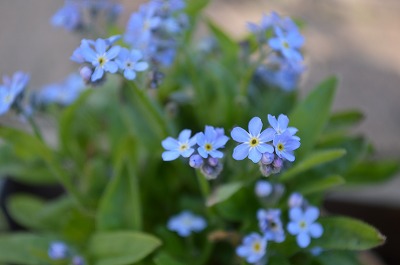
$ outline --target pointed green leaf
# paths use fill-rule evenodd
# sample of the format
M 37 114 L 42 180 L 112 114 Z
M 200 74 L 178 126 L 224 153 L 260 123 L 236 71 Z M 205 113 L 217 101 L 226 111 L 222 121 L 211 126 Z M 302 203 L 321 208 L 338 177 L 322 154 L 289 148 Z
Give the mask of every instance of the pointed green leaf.
M 314 246 L 318 246 L 324 249 L 347 250 L 367 250 L 383 244 L 386 238 L 380 232 L 370 225 L 358 220 L 346 217 L 327 217 L 325 218 L 321 218 L 317 221 L 324 227 L 324 232 L 321 238 L 315 239 L 311 242 Z
M 0 236 L 0 262 L 10 263 L 15 264 L 34 265 L 38 265 L 49 264 L 50 261 L 47 254 L 48 248 L 50 244 L 53 240 L 47 237 L 32 234 L 28 233 L 16 233 L 14 234 L 4 234 Z
M 165 252 L 160 252 L 153 260 L 153 262 L 157 265 L 182 265 L 184 264 L 178 261 L 177 261 L 168 254 Z
M 320 134 L 327 122 L 329 117 L 331 106 L 334 96 L 337 84 L 337 80 L 335 77 L 331 77 L 320 84 L 308 95 L 306 99 L 299 103 L 295 108 L 290 115 L 290 126 L 296 127 L 299 130 L 297 134 L 301 139 L 301 146 L 296 152 L 296 156 L 300 158 L 305 156 L 315 145 Z
M 344 183 L 345 183 L 345 181 L 343 177 L 337 175 L 333 175 L 331 176 L 323 177 L 317 180 L 311 182 L 306 182 L 296 187 L 296 190 L 302 194 L 303 195 L 307 195 L 313 193 L 323 192 L 327 190 L 328 189 L 338 186 Z
M 142 233 L 129 231 L 118 231 L 116 232 L 106 232 L 94 234 L 89 243 L 89 253 L 95 261 L 94 265 L 129 265 L 141 260 L 151 253 L 161 245 L 161 241 L 154 236 Z
M 28 228 L 35 229 L 43 229 L 45 226 L 45 224 L 41 224 L 38 220 L 37 216 L 40 211 L 44 205 L 44 201 L 40 199 L 33 196 L 27 195 L 16 195 L 9 198 L 7 207 L 11 216 L 20 224 Z
M 333 130 L 345 129 L 353 126 L 357 124 L 363 120 L 364 116 L 360 111 L 354 110 L 349 110 L 347 111 L 337 112 L 331 115 L 331 116 L 327 125 L 326 130 L 325 128 L 326 133 L 329 133 Z
M 283 182 L 287 181 L 291 179 L 300 173 L 305 172 L 305 171 L 322 164 L 338 159 L 346 154 L 346 149 L 331 149 L 329 150 L 322 150 L 313 152 L 299 162 L 295 163 L 293 167 L 284 172 L 280 178 Z
M 347 182 L 351 184 L 358 184 L 365 183 L 380 182 L 385 181 L 392 177 L 399 172 L 400 168 L 400 161 L 382 160 L 384 161 L 363 161 L 357 164 L 347 173 L 345 177 Z
M 245 185 L 241 182 L 230 182 L 232 183 L 225 184 L 218 187 L 211 195 L 208 199 L 207 202 L 207 206 L 210 207 L 224 201 L 228 199 L 242 188 Z
M 141 219 L 140 198 L 138 178 L 135 167 L 137 157 L 135 152 L 136 148 L 135 141 L 132 137 L 127 137 L 121 141 L 119 148 L 117 148 L 114 160 L 115 170 L 115 174 L 108 185 L 101 199 L 97 213 L 97 229 L 105 231 L 120 229 L 131 229 L 138 230 L 141 226 Z
M 348 251 L 324 251 L 316 257 L 316 261 L 317 259 L 321 265 L 361 265 L 357 258 L 356 253 Z

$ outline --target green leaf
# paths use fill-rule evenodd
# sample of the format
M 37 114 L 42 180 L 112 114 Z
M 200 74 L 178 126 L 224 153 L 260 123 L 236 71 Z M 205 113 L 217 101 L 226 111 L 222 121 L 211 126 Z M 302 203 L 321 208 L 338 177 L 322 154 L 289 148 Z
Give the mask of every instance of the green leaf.
M 116 232 L 103 232 L 94 234 L 89 243 L 89 252 L 95 261 L 94 265 L 129 265 L 141 260 L 151 253 L 161 245 L 161 241 L 154 236 L 142 233 L 129 231 L 118 231 Z
M 207 206 L 210 207 L 224 201 L 228 199 L 242 188 L 245 185 L 241 182 L 230 182 L 232 183 L 225 184 L 218 187 L 211 195 L 208 199 L 207 202 Z
M 199 13 L 207 6 L 210 1 L 211 0 L 197 0 L 195 1 L 187 1 L 186 14 L 188 14 L 190 18 L 191 17 L 195 16 Z
M 328 120 L 332 102 L 333 100 L 337 84 L 337 80 L 335 77 L 331 77 L 320 84 L 312 91 L 310 93 L 305 100 L 299 103 L 295 108 L 290 115 L 291 126 L 295 127 L 299 130 L 297 134 L 301 139 L 301 146 L 296 152 L 296 156 L 300 158 L 304 157 L 315 145 L 321 132 Z
M 100 201 L 99 208 L 97 212 L 97 229 L 105 231 L 121 229 L 131 229 L 138 230 L 141 226 L 141 211 L 139 186 L 137 173 L 134 167 L 137 162 L 136 147 L 136 143 L 134 139 L 128 136 L 121 141 L 119 148 L 117 148 L 113 164 L 115 167 L 115 174 L 106 189 Z
M 314 259 L 318 260 L 321 265 L 361 265 L 361 264 L 358 260 L 355 253 L 354 252 L 344 251 L 324 251 Z
M 331 176 L 323 177 L 310 183 L 311 182 L 307 182 L 296 187 L 296 191 L 297 190 L 303 195 L 307 195 L 313 193 L 322 192 L 326 191 L 326 190 L 340 185 L 344 183 L 346 183 L 345 182 L 344 178 L 338 175 L 333 175 Z
M 228 58 L 232 59 L 236 57 L 239 51 L 239 45 L 229 36 L 220 28 L 213 22 L 209 19 L 207 22 L 208 27 L 211 31 L 219 44 L 221 48 L 225 52 L 226 52 Z
M 13 234 L 4 234 L 0 236 L 0 262 L 25 265 L 38 265 L 49 264 L 50 261 L 47 254 L 48 247 L 53 240 L 49 238 L 42 236 L 26 233 L 17 233 Z
M 10 197 L 8 201 L 8 205 L 7 207 L 9 211 L 11 216 L 20 224 L 28 228 L 39 229 L 43 229 L 45 226 L 45 224 L 41 224 L 38 220 L 37 216 L 40 211 L 44 205 L 44 201 L 38 198 L 32 196 L 26 195 L 15 195 Z
M 346 149 L 331 149 L 329 150 L 325 150 L 317 151 L 313 152 L 306 157 L 304 159 L 297 163 L 291 168 L 284 172 L 280 178 L 283 182 L 287 181 L 298 175 L 298 174 L 322 164 L 338 159 L 346 154 Z
M 382 161 L 364 161 L 360 162 L 353 167 L 345 176 L 347 182 L 351 184 L 372 183 L 385 181 L 392 177 L 397 173 L 398 173 L 400 169 L 400 165 L 399 161 L 384 160 Z
M 178 261 L 177 261 L 168 254 L 165 252 L 160 252 L 153 260 L 153 262 L 157 265 L 182 265 L 184 264 Z
M 353 126 L 357 124 L 363 120 L 364 116 L 362 113 L 356 110 L 349 110 L 347 111 L 338 112 L 333 114 L 332 114 L 327 125 L 326 130 L 325 128 L 326 133 L 329 133 L 334 130 L 345 129 Z
M 318 222 L 323 226 L 324 232 L 321 238 L 316 239 L 311 243 L 315 246 L 318 246 L 324 249 L 347 250 L 367 250 L 383 244 L 386 238 L 380 232 L 370 225 L 358 220 L 346 217 L 327 217 L 325 218 L 320 218 Z

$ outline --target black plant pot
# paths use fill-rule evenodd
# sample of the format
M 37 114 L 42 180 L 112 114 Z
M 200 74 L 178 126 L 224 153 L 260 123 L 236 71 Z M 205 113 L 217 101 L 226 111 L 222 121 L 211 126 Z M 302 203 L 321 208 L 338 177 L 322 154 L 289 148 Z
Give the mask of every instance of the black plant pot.
M 8 198 L 15 194 L 19 193 L 33 195 L 37 197 L 41 198 L 45 200 L 49 200 L 54 199 L 64 193 L 64 189 L 59 185 L 29 185 L 15 180 L 11 178 L 5 178 L 2 189 L 0 191 L 0 203 L 1 209 L 5 217 L 9 227 L 10 231 L 17 231 L 26 230 L 26 228 L 21 225 L 15 220 L 11 217 L 7 208 Z

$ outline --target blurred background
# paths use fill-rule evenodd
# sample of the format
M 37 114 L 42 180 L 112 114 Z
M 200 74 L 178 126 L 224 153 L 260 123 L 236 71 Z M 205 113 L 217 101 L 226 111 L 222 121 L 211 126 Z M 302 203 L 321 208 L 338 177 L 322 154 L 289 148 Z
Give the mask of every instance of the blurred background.
M 247 33 L 246 22 L 259 22 L 262 14 L 273 11 L 302 20 L 306 24 L 303 30 L 306 40 L 306 59 L 308 69 L 303 79 L 300 90 L 305 93 L 327 76 L 337 75 L 341 81 L 334 104 L 334 110 L 359 109 L 365 114 L 365 119 L 355 131 L 368 137 L 376 147 L 376 157 L 400 158 L 400 53 L 399 49 L 400 35 L 400 1 L 396 0 L 256 0 L 212 0 L 205 13 L 235 38 L 239 39 Z M 71 72 L 77 69 L 77 65 L 69 60 L 73 50 L 79 45 L 81 36 L 50 26 L 49 19 L 63 4 L 64 0 L 1 0 L 0 5 L 0 75 L 9 75 L 18 70 L 31 73 L 30 89 L 38 89 L 46 84 L 62 80 Z M 360 205 L 370 207 L 360 214 L 362 218 L 368 211 L 370 216 L 363 218 L 383 230 L 392 225 L 399 236 L 400 232 L 397 224 L 400 216 L 400 175 L 387 182 L 379 185 L 336 190 L 327 196 L 327 200 L 334 203 L 328 205 L 332 210 L 356 215 Z M 124 11 L 118 21 L 121 28 L 125 26 L 131 12 L 136 10 L 141 1 L 123 0 Z M 371 209 L 378 209 L 385 212 L 371 212 Z M 0 122 L 8 122 L 3 117 Z M 390 235 L 387 243 L 391 243 Z

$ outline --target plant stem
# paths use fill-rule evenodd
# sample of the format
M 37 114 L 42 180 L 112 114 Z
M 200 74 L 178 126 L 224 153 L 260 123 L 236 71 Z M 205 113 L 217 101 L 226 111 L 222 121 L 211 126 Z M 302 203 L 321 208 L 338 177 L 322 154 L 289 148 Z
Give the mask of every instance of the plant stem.
M 43 142 L 44 140 L 42 136 L 41 132 L 34 119 L 32 115 L 26 114 L 24 113 L 23 115 L 28 121 L 31 126 L 34 133 L 39 140 Z

